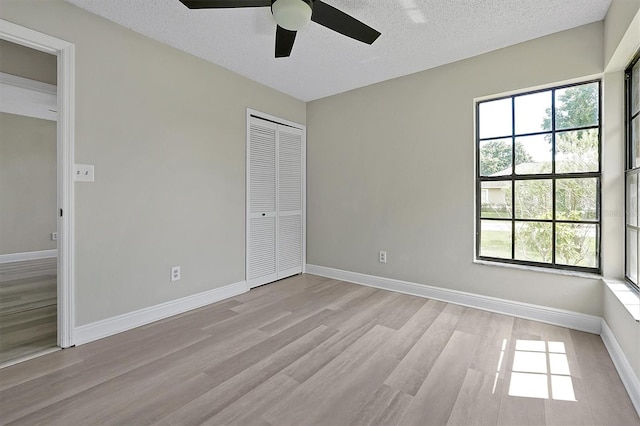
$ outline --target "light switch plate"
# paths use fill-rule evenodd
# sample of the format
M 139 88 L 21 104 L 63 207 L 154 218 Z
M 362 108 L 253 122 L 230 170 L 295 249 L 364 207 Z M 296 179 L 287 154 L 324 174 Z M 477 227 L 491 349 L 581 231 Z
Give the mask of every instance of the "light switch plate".
M 94 182 L 94 165 L 74 164 L 74 181 Z

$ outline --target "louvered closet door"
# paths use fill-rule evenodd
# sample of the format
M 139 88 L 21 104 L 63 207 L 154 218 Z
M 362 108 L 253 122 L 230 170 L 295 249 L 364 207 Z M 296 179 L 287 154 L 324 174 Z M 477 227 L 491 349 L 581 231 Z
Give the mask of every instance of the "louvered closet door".
M 278 278 L 282 278 L 302 272 L 303 212 L 303 167 L 302 130 L 278 125 L 278 223 L 277 236 L 278 248 L 277 254 L 278 268 Z
M 249 125 L 248 160 L 248 213 L 247 278 L 249 287 L 255 287 L 278 279 L 276 258 L 277 198 L 277 162 L 276 158 L 277 124 L 251 117 Z

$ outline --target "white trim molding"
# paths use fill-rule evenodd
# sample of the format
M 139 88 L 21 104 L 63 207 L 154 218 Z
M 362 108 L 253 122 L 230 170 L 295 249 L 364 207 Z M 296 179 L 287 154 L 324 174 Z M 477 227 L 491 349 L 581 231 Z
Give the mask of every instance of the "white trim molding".
M 492 312 L 509 315 L 596 334 L 601 334 L 601 317 L 536 305 L 453 290 L 386 278 L 357 273 L 309 264 L 306 268 L 307 273 L 367 286 L 417 296 L 446 302 Z
M 604 319 L 602 319 L 601 330 L 601 337 L 608 352 L 627 392 L 639 416 L 640 416 L 640 380 L 635 374 L 632 367 L 629 362 L 611 330 Z
M 0 264 L 7 263 L 24 261 L 51 258 L 57 257 L 57 249 L 50 249 L 52 250 L 30 251 L 31 252 L 13 253 L 0 255 Z
M 154 322 L 172 316 L 176 315 L 214 303 L 247 292 L 248 288 L 246 280 L 207 291 L 120 315 L 84 325 L 74 328 L 75 345 L 79 345 L 103 338 Z

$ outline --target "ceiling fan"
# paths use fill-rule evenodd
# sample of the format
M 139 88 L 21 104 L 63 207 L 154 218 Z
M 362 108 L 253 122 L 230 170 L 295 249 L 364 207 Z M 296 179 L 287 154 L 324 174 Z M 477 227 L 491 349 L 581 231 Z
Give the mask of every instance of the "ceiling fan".
M 364 43 L 371 44 L 379 37 L 381 33 L 347 14 L 319 0 L 178 0 L 190 9 L 240 8 L 245 7 L 269 7 L 277 24 L 275 48 L 275 57 L 289 57 L 294 43 L 297 31 L 304 27 L 308 22 L 312 21 L 339 33 Z

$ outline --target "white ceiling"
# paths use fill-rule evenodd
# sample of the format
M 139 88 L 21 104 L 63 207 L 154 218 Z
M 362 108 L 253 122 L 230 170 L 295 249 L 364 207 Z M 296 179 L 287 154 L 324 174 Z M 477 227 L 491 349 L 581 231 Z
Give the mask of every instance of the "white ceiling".
M 207 10 L 189 10 L 177 0 L 66 0 L 80 7 L 154 39 L 197 56 L 304 101 L 310 101 L 389 79 L 413 73 L 567 29 L 602 20 L 612 0 L 324 0 L 329 4 L 350 14 L 381 32 L 380 38 L 371 46 L 350 39 L 312 22 L 298 33 L 291 57 L 274 59 L 275 23 L 268 7 Z

